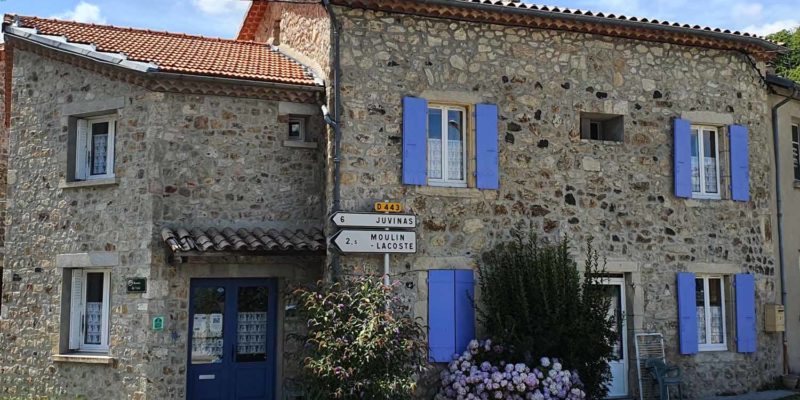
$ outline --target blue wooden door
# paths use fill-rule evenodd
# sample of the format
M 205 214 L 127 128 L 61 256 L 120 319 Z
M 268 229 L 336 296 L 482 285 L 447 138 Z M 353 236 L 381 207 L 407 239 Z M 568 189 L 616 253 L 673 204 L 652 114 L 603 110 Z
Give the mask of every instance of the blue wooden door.
M 277 306 L 276 281 L 268 279 L 193 279 L 191 286 L 190 302 L 187 400 L 274 400 L 275 384 Z

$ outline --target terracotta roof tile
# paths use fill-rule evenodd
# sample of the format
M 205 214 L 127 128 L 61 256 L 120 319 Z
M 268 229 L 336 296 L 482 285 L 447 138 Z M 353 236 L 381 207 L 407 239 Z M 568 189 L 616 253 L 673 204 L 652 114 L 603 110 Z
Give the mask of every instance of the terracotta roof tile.
M 644 23 L 659 25 L 666 25 L 694 30 L 710 31 L 747 37 L 762 38 L 762 37 L 750 33 L 697 25 L 683 24 L 675 22 L 663 21 L 656 19 L 621 15 L 612 13 L 594 12 L 586 10 L 572 9 L 564 7 L 552 6 L 522 2 L 518 0 L 450 0 L 454 3 L 476 3 L 522 9 L 528 9 L 549 12 L 555 15 L 560 14 L 570 14 L 610 19 Z
M 553 29 L 660 42 L 674 43 L 682 45 L 744 51 L 762 60 L 770 60 L 780 53 L 787 51 L 785 47 L 753 34 L 730 30 L 678 23 L 647 18 L 633 17 L 610 13 L 586 11 L 561 7 L 540 5 L 518 1 L 500 0 L 330 0 L 332 4 L 355 8 L 361 8 L 431 17 L 533 27 L 540 29 Z
M 291 59 L 274 48 L 262 43 L 195 36 L 184 34 L 65 21 L 32 17 L 18 16 L 19 27 L 35 29 L 41 35 L 63 36 L 70 43 L 95 45 L 97 51 L 125 54 L 129 60 L 154 63 L 160 72 L 168 72 L 242 79 L 304 85 L 317 85 L 311 73 L 301 64 Z M 5 16 L 7 22 L 14 17 Z
M 326 248 L 326 240 L 321 230 L 314 228 L 308 230 L 270 229 L 265 230 L 261 228 L 248 229 L 242 228 L 235 230 L 229 227 L 220 229 L 212 227 L 205 229 L 180 227 L 176 228 L 164 228 L 161 233 L 162 239 L 173 252 L 256 252 L 321 251 Z

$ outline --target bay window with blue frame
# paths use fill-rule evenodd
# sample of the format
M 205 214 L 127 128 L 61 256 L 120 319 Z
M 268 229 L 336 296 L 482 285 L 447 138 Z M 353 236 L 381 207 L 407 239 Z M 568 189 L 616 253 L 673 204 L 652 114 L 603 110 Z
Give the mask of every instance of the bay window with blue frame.
M 403 133 L 402 182 L 406 185 L 464 188 L 470 187 L 485 190 L 495 190 L 499 188 L 500 176 L 499 172 L 498 115 L 498 107 L 493 104 L 460 105 L 434 103 L 422 98 L 406 97 L 403 101 Z
M 709 351 L 729 351 L 727 321 L 731 318 L 735 323 L 736 351 L 740 353 L 752 353 L 757 351 L 757 341 L 755 279 L 753 274 L 738 274 L 731 276 L 695 274 L 691 272 L 682 272 L 677 274 L 677 296 L 679 328 L 679 346 L 681 354 L 688 355 Z M 729 287 L 733 292 L 733 303 L 726 302 Z M 732 304 L 733 310 L 728 316 L 727 304 Z
M 674 178 L 675 196 L 679 198 L 711 200 L 722 200 L 723 196 L 722 176 L 730 176 L 730 199 L 739 202 L 750 202 L 749 139 L 749 131 L 747 127 L 739 125 L 730 125 L 726 127 L 698 123 L 679 118 L 674 120 L 673 131 Z M 723 138 L 727 138 L 729 165 L 723 165 L 720 158 Z M 722 168 L 728 168 L 727 173 L 722 173 Z

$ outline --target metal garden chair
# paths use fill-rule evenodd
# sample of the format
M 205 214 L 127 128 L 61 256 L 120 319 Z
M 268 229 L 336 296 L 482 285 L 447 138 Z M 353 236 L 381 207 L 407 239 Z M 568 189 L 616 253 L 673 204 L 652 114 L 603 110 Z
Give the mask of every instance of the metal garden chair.
M 659 387 L 660 397 L 661 400 L 669 400 L 669 388 L 673 387 L 677 388 L 678 395 L 678 399 L 682 399 L 682 384 L 680 370 L 678 366 L 668 366 L 661 358 L 651 358 L 646 360 L 645 365 L 653 379 L 656 381 Z

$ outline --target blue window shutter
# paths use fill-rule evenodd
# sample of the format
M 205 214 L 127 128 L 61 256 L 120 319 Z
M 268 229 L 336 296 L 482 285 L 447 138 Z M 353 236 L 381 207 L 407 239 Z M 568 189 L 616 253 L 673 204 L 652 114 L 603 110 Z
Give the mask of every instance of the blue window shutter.
M 692 198 L 692 176 L 691 153 L 691 122 L 683 119 L 674 119 L 674 174 L 675 196 L 681 198 Z
M 470 341 L 475 339 L 475 313 L 473 304 L 474 298 L 474 274 L 472 270 L 455 270 L 455 352 L 459 354 L 466 350 Z
M 493 104 L 478 104 L 475 109 L 476 117 L 476 167 L 477 189 L 499 189 L 499 166 L 498 143 L 498 107 Z
M 698 353 L 698 330 L 695 273 L 680 272 L 677 276 L 678 307 L 679 327 L 680 353 L 686 355 Z
M 748 130 L 746 127 L 738 125 L 730 125 L 729 130 L 731 169 L 731 180 L 732 200 L 746 202 L 750 200 L 749 158 L 749 145 Z
M 755 287 L 754 276 L 750 274 L 736 274 L 735 279 L 736 304 L 737 342 L 738 353 L 749 353 L 756 352 L 757 344 L 757 330 L 755 300 Z
M 429 333 L 428 337 L 429 347 L 429 358 L 431 362 L 451 362 L 455 353 L 455 324 L 456 320 L 455 291 L 455 270 L 429 270 L 428 275 L 428 303 L 429 307 L 428 318 Z
M 427 155 L 427 124 L 428 102 L 424 99 L 409 97 L 403 98 L 403 162 L 402 166 L 403 184 L 410 185 L 426 185 Z

